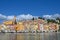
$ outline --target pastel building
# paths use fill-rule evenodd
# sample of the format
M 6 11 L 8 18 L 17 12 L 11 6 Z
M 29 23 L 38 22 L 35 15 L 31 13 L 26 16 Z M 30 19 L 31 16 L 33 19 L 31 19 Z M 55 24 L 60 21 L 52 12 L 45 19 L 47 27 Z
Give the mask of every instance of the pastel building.
M 22 22 L 20 22 L 16 25 L 15 26 L 15 30 L 18 31 L 24 31 L 25 28 L 24 27 Z
M 54 23 L 47 23 L 46 20 L 40 19 L 30 20 L 18 21 L 20 22 L 16 21 L 16 16 L 14 16 L 14 18 L 12 20 L 4 21 L 2 25 L 0 25 L 0 32 L 1 30 L 7 32 L 7 31 L 10 32 L 38 32 L 36 31 L 41 32 L 46 32 L 53 31 L 51 32 L 55 31 L 58 31 L 59 29 L 59 28 L 58 24 Z
M 52 23 L 50 23 L 49 26 L 50 31 L 58 31 L 59 29 L 59 28 L 58 24 Z
M 44 24 L 43 26 L 43 30 L 46 32 L 49 32 L 49 25 L 48 24 Z

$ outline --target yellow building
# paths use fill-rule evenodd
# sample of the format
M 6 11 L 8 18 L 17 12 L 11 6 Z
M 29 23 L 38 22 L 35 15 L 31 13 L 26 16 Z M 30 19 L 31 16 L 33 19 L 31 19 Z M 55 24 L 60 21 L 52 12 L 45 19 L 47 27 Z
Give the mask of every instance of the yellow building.
M 20 29 L 20 31 L 24 30 L 24 26 L 22 22 L 20 22 L 16 25 L 15 30 L 19 31 Z
M 8 25 L 13 24 L 13 21 L 7 21 L 3 22 L 3 24 Z
M 33 29 L 36 30 L 38 29 L 38 24 L 35 24 Z
M 49 25 L 45 24 L 44 26 L 44 30 L 49 31 Z

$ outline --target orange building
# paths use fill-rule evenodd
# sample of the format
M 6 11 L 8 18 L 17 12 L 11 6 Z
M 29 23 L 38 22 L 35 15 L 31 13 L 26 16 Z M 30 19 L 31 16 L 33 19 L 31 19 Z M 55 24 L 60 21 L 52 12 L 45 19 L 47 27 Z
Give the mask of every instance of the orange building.
M 22 22 L 18 22 L 20 23 L 14 26 L 16 26 L 15 29 L 17 31 L 23 31 L 25 29 L 23 23 Z
M 3 23 L 3 24 L 8 25 L 12 25 L 13 23 L 13 21 L 6 21 L 4 22 Z

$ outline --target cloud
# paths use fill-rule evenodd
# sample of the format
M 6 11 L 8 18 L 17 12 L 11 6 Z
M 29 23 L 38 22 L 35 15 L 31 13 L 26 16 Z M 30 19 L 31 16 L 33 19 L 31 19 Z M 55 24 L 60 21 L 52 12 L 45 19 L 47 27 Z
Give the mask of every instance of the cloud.
M 29 20 L 33 18 L 34 17 L 36 19 L 39 17 L 37 16 L 31 16 L 33 15 L 28 14 L 24 15 L 26 14 L 20 14 L 22 15 L 17 15 L 16 18 L 17 21 L 22 20 Z M 48 19 L 54 19 L 55 20 L 58 16 L 60 19 L 60 14 L 55 14 L 53 15 L 43 15 L 43 18 Z M 0 19 L 7 20 L 13 20 L 14 16 L 15 15 L 8 16 L 0 14 Z
M 13 16 L 8 16 L 0 14 L 0 19 L 5 20 L 11 20 L 15 17 Z
M 58 18 L 56 17 L 60 18 L 60 14 L 54 14 L 53 17 L 56 18 Z
M 17 18 L 17 20 L 28 20 L 33 18 L 33 16 L 29 14 L 26 15 L 24 14 L 20 15 L 18 15 Z
M 43 15 L 43 18 L 48 19 L 54 19 L 54 21 L 57 17 L 60 18 L 60 14 L 55 14 L 53 15 Z
M 6 18 L 7 20 L 11 20 L 15 17 L 13 16 L 7 16 Z
M 6 19 L 6 16 L 1 14 L 0 15 L 0 19 Z
M 26 14 L 20 14 L 22 15 L 18 15 L 16 16 L 16 20 L 29 20 L 33 18 L 33 17 L 38 18 L 35 16 L 33 16 L 29 14 L 25 15 Z M 12 20 L 14 17 L 14 15 L 8 16 L 0 14 L 0 19 L 7 20 Z

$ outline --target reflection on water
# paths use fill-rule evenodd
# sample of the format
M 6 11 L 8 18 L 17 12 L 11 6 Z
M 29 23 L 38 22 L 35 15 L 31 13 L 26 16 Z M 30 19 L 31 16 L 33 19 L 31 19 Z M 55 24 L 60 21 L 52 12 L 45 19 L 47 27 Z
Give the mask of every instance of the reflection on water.
M 52 32 L 54 33 L 0 33 L 0 40 L 60 40 L 59 36 L 60 38 L 60 33 Z

